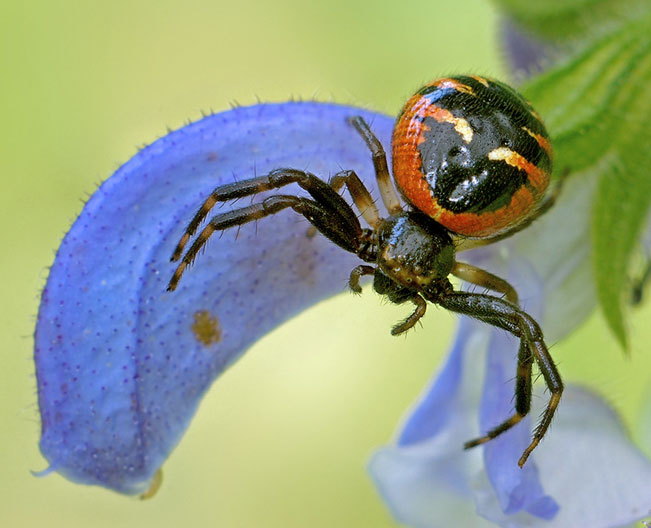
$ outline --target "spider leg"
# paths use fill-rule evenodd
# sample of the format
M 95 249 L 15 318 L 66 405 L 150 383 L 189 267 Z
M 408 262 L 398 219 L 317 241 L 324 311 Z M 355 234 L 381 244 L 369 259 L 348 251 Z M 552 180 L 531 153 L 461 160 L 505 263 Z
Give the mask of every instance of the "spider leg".
M 515 413 L 508 419 L 503 422 L 499 425 L 491 429 L 483 436 L 464 443 L 464 449 L 468 449 L 482 444 L 498 436 L 520 422 L 529 412 L 531 407 L 532 385 L 532 376 L 533 356 L 525 343 L 521 342 L 519 349 L 516 375 L 515 398 Z
M 391 215 L 397 214 L 401 212 L 402 208 L 399 197 L 393 185 L 388 167 L 386 154 L 381 143 L 373 133 L 364 119 L 360 116 L 356 116 L 349 119 L 350 124 L 354 127 L 361 136 L 372 153 L 372 157 L 379 189 L 385 206 Z
M 372 228 L 376 229 L 380 226 L 381 220 L 379 211 L 367 189 L 354 171 L 350 170 L 344 170 L 334 175 L 330 180 L 330 185 L 337 193 L 345 184 L 356 206 L 365 220 Z
M 374 275 L 376 270 L 372 266 L 364 265 L 357 265 L 351 272 L 349 280 L 349 287 L 353 292 L 359 294 L 363 292 L 359 284 L 360 278 L 365 275 Z
M 368 224 L 375 229 L 379 227 L 381 220 L 379 212 L 369 192 L 355 172 L 351 170 L 344 170 L 337 173 L 330 179 L 329 184 L 337 194 L 345 184 L 356 206 Z M 316 227 L 310 226 L 306 235 L 311 238 L 316 234 Z
M 566 169 L 556 181 L 551 189 L 539 204 L 535 211 L 519 223 L 493 237 L 478 239 L 462 239 L 457 246 L 457 251 L 463 251 L 495 243 L 510 237 L 529 226 L 536 220 L 550 209 L 555 203 L 563 187 L 565 181 L 570 171 Z
M 412 328 L 425 313 L 426 312 L 427 304 L 425 300 L 418 294 L 416 294 L 409 299 L 416 305 L 414 312 L 403 321 L 394 326 L 391 331 L 391 334 L 395 336 L 400 334 Z
M 171 260 L 175 261 L 179 259 L 186 244 L 196 231 L 198 227 L 216 203 L 223 202 L 249 196 L 295 183 L 307 191 L 318 202 L 338 210 L 341 215 L 347 217 L 351 224 L 358 223 L 355 214 L 343 198 L 336 193 L 329 185 L 310 173 L 293 169 L 283 168 L 275 170 L 264 176 L 239 181 L 223 185 L 215 188 L 191 220 L 173 253 Z
M 230 227 L 242 225 L 276 213 L 286 208 L 290 208 L 302 215 L 329 239 L 348 251 L 355 253 L 359 246 L 362 229 L 356 216 L 345 201 L 338 196 L 327 184 L 321 182 L 331 192 L 340 198 L 342 204 L 335 203 L 321 203 L 307 198 L 289 195 L 277 195 L 266 198 L 262 202 L 214 216 L 202 231 L 185 254 L 174 273 L 168 285 L 168 291 L 174 291 L 186 268 L 192 264 L 198 253 L 213 233 Z
M 518 304 L 518 295 L 514 288 L 506 281 L 495 275 L 478 267 L 466 263 L 456 262 L 451 273 L 462 280 L 503 294 L 507 300 L 517 306 Z
M 529 412 L 531 403 L 531 366 L 532 360 L 536 361 L 551 395 L 549 401 L 540 421 L 534 432 L 532 440 L 518 461 L 518 465 L 522 467 L 533 450 L 544 436 L 550 424 L 563 392 L 563 385 L 560 376 L 544 342 L 542 331 L 533 318 L 512 304 L 498 297 L 488 295 L 457 292 L 444 293 L 432 301 L 449 310 L 470 316 L 506 330 L 521 339 L 517 373 L 515 413 L 508 419 L 489 431 L 484 436 L 466 443 L 465 447 L 469 448 L 485 442 L 503 433 L 515 425 Z

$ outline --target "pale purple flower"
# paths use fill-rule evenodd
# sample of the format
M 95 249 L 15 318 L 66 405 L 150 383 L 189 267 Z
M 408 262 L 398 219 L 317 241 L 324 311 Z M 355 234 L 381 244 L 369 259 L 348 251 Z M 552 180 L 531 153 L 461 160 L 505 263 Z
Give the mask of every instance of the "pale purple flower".
M 591 528 L 624 526 L 651 513 L 651 463 L 629 439 L 622 423 L 605 402 L 586 388 L 567 386 L 551 429 L 521 471 L 516 461 L 528 443 L 533 420 L 537 417 L 549 394 L 539 389 L 530 418 L 485 446 L 483 453 L 466 454 L 457 446 L 500 422 L 512 412 L 517 341 L 501 330 L 492 330 L 477 322 L 462 319 L 454 348 L 435 381 L 408 417 L 394 445 L 377 451 L 370 462 L 370 472 L 397 520 L 418 528 L 455 526 L 552 527 L 587 526 Z M 519 291 L 523 308 L 539 320 L 550 345 L 574 329 L 596 305 L 591 273 L 589 239 L 589 208 L 593 188 L 589 176 L 580 174 L 571 179 L 558 203 L 546 216 L 515 237 L 467 256 L 474 262 L 507 278 Z

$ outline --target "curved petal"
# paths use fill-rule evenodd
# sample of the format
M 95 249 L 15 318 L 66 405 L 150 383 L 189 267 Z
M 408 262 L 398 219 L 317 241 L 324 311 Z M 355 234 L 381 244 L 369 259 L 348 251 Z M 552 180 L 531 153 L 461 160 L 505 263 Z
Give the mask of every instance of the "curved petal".
M 369 471 L 386 503 L 397 520 L 410 526 L 433 528 L 455 526 L 482 527 L 491 525 L 476 515 L 471 482 L 482 467 L 481 453 L 478 449 L 467 452 L 462 449 L 463 442 L 475 435 L 474 425 L 477 420 L 479 393 L 483 372 L 474 355 L 486 342 L 490 333 L 487 326 L 462 316 L 456 339 L 448 358 L 435 381 L 408 421 L 396 446 L 383 448 L 375 452 L 369 463 Z
M 427 392 L 426 398 L 417 406 L 401 432 L 397 442 L 399 446 L 408 446 L 425 441 L 441 432 L 444 428 L 449 427 L 456 422 L 460 414 L 466 412 L 467 400 L 468 395 L 463 392 L 461 384 L 466 359 L 464 355 L 472 335 L 470 329 L 478 323 L 462 317 L 459 327 L 456 340 L 445 365 L 435 378 L 433 385 Z
M 176 266 L 168 260 L 190 217 L 215 186 L 285 166 L 307 169 L 325 178 L 343 168 L 353 169 L 375 189 L 370 153 L 345 118 L 363 114 L 382 142 L 389 142 L 393 119 L 356 108 L 318 103 L 286 103 L 237 109 L 208 117 L 165 136 L 134 156 L 94 193 L 61 244 L 42 295 L 35 337 L 35 359 L 42 427 L 41 451 L 51 464 L 50 468 L 77 482 L 102 485 L 124 493 L 142 493 L 161 464 L 180 439 L 208 386 L 258 338 L 302 309 L 341 290 L 356 259 L 320 236 L 307 237 L 307 224 L 290 211 L 241 228 L 237 237 L 234 230 L 213 238 L 208 249 L 185 274 L 177 291 L 166 293 L 167 283 Z
M 526 311 L 542 324 L 548 345 L 566 334 L 588 316 L 595 304 L 594 286 L 591 281 L 590 251 L 585 243 L 590 229 L 588 211 L 591 201 L 593 184 L 589 178 L 576 178 L 566 184 L 566 190 L 552 211 L 526 230 L 497 247 L 487 247 L 471 256 L 474 261 L 508 280 L 519 291 L 521 304 Z M 543 446 L 535 451 L 522 470 L 517 465 L 518 459 L 530 441 L 532 420 L 528 417 L 512 430 L 483 446 L 487 479 L 499 500 L 500 514 L 514 514 L 522 511 L 544 519 L 553 519 L 559 508 L 558 499 L 540 482 L 538 456 Z M 513 412 L 514 377 L 518 343 L 516 339 L 500 331 L 494 331 L 487 349 L 487 366 L 480 415 L 480 431 L 486 431 L 500 423 Z
M 547 519 L 553 518 L 558 510 L 558 505 L 550 496 L 546 495 L 540 482 L 537 464 L 534 456 L 522 469 L 517 464 L 519 458 L 531 441 L 531 420 L 529 416 L 512 429 L 484 446 L 484 457 L 486 474 L 499 500 L 500 511 L 507 515 L 526 510 L 533 515 Z M 514 399 L 515 367 L 519 344 L 519 340 L 503 331 L 493 330 L 488 344 L 486 360 L 486 373 L 480 411 L 480 431 L 486 431 L 501 423 L 514 412 Z M 505 274 L 521 285 L 519 292 L 523 299 L 527 299 L 527 311 L 535 318 L 539 318 L 542 308 L 544 286 L 535 270 L 525 259 L 514 255 L 509 260 L 509 271 Z
M 518 526 L 560 528 L 571 526 L 589 526 L 593 528 L 606 528 L 626 525 L 649 515 L 651 491 L 651 463 L 631 441 L 627 435 L 624 426 L 611 408 L 606 405 L 602 399 L 586 389 L 570 386 L 565 391 L 563 401 L 555 418 L 553 434 L 545 438 L 544 448 L 537 453 L 541 480 L 546 490 L 559 501 L 559 511 L 552 521 L 532 518 L 523 514 L 512 516 L 504 515 L 496 505 L 496 496 L 486 493 L 487 487 L 479 487 L 483 491 L 477 495 L 478 513 L 504 527 Z
M 505 242 L 499 250 L 500 258 L 508 260 L 517 255 L 521 258 L 520 262 L 535 273 L 542 289 L 531 291 L 529 285 L 533 279 L 531 273 L 524 275 L 518 271 L 519 266 L 509 266 L 507 277 L 521 294 L 521 303 L 524 309 L 537 318 L 543 329 L 548 344 L 556 342 L 568 334 L 588 317 L 596 305 L 596 295 L 592 271 L 590 240 L 591 234 L 590 213 L 595 183 L 588 173 L 576 173 L 564 185 L 563 192 L 552 209 L 528 228 Z M 535 297 L 536 292 L 540 294 L 540 298 Z

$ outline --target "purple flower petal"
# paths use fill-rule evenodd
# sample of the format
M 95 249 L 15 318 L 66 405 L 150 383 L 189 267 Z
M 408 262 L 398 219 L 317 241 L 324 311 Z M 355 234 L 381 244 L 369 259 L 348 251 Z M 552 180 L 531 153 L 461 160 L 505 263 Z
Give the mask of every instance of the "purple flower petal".
M 502 42 L 502 46 L 509 64 L 509 69 L 517 75 L 528 77 L 544 69 L 553 57 L 556 51 L 552 45 L 536 37 L 518 26 L 514 21 L 509 18 L 505 18 L 502 22 L 502 29 L 500 33 Z
M 484 446 L 485 467 L 489 479 L 499 499 L 501 510 L 506 514 L 512 514 L 523 510 L 541 518 L 552 519 L 558 510 L 558 506 L 554 500 L 545 494 L 539 480 L 538 470 L 534 457 L 521 469 L 517 464 L 519 458 L 531 440 L 531 420 L 528 416 L 520 424 Z M 480 411 L 480 431 L 486 431 L 501 423 L 514 412 L 514 393 L 515 359 L 517 355 L 519 341 L 505 332 L 496 330 L 492 332 L 488 345 L 486 362 L 486 373 Z M 502 273 L 512 278 L 514 283 L 522 285 L 519 292 L 523 299 L 529 299 L 527 310 L 534 318 L 538 318 L 542 310 L 541 302 L 544 288 L 535 271 L 524 259 L 513 256 L 509 262 L 510 273 Z M 534 307 L 532 300 L 539 301 Z
M 342 168 L 353 169 L 375 189 L 370 153 L 359 136 L 345 121 L 349 115 L 363 115 L 383 143 L 389 144 L 393 119 L 355 108 L 317 103 L 287 103 L 238 109 L 205 118 L 165 136 L 134 156 L 95 192 L 61 244 L 42 296 L 35 338 L 35 358 L 42 426 L 41 451 L 54 469 L 75 482 L 100 485 L 130 494 L 146 491 L 154 474 L 181 438 L 201 398 L 215 378 L 261 336 L 302 309 L 345 289 L 347 276 L 358 260 L 321 236 L 307 237 L 307 223 L 288 210 L 258 223 L 214 235 L 207 250 L 186 273 L 176 292 L 166 292 L 166 286 L 176 266 L 168 261 L 191 216 L 215 186 L 286 166 L 309 170 L 325 179 Z
M 428 392 L 427 396 L 415 410 L 401 432 L 397 442 L 399 446 L 408 446 L 421 442 L 438 434 L 443 428 L 448 426 L 456 420 L 463 395 L 461 391 L 461 382 L 464 369 L 464 358 L 463 353 L 471 336 L 468 330 L 472 324 L 470 320 L 462 318 L 456 340 L 445 365 L 435 378 L 434 384 Z
M 477 350 L 487 339 L 490 333 L 489 326 L 462 316 L 456 339 L 446 363 L 405 426 L 397 445 L 380 449 L 373 455 L 368 470 L 396 520 L 415 527 L 490 526 L 477 516 L 473 502 L 472 480 L 482 467 L 481 450 L 466 451 L 462 449 L 463 442 L 475 435 L 483 370 L 472 367 Z
M 651 463 L 630 440 L 620 419 L 603 400 L 586 389 L 570 386 L 565 390 L 563 405 L 559 407 L 552 434 L 545 438 L 544 448 L 537 453 L 541 480 L 546 490 L 559 500 L 560 506 L 558 513 L 552 521 L 536 520 L 524 514 L 509 516 L 502 512 L 494 496 L 484 491 L 490 488 L 483 487 L 484 492 L 477 494 L 478 513 L 501 526 L 523 526 L 557 528 L 572 526 L 588 526 L 592 528 L 603 528 L 623 526 L 649 515 L 651 491 Z M 533 411 L 540 411 L 539 404 Z

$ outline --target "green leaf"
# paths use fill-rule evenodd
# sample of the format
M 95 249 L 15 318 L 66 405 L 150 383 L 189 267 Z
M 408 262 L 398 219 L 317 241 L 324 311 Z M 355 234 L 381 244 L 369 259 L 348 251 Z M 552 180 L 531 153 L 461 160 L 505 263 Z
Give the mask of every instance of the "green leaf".
M 645 14 L 622 24 L 613 24 L 611 32 L 593 33 L 592 41 L 559 65 L 529 82 L 522 90 L 545 119 L 554 146 L 556 173 L 566 170 L 597 180 L 592 215 L 592 240 L 594 273 L 598 298 L 607 322 L 624 348 L 627 344 L 623 305 L 623 292 L 628 286 L 628 271 L 630 257 L 638 242 L 651 204 L 651 132 L 651 11 L 648 7 Z M 571 5 L 593 5 L 598 2 L 574 0 Z
M 629 76 L 628 89 L 622 89 L 621 100 L 617 107 L 624 107 L 627 111 L 616 118 L 621 122 L 618 130 L 614 130 L 613 145 L 597 190 L 593 212 L 593 222 L 594 266 L 598 297 L 607 321 L 622 345 L 626 348 L 627 343 L 623 309 L 624 302 L 622 293 L 630 287 L 628 279 L 629 262 L 646 222 L 651 201 L 651 142 L 649 128 L 651 116 L 651 49 L 647 40 L 646 54 Z
M 591 40 L 596 35 L 608 33 L 632 20 L 637 20 L 648 11 L 648 0 L 547 0 L 536 2 L 529 0 L 495 0 L 501 10 L 517 23 L 523 29 L 547 40 L 558 41 L 566 44 L 571 41 L 580 41 Z

